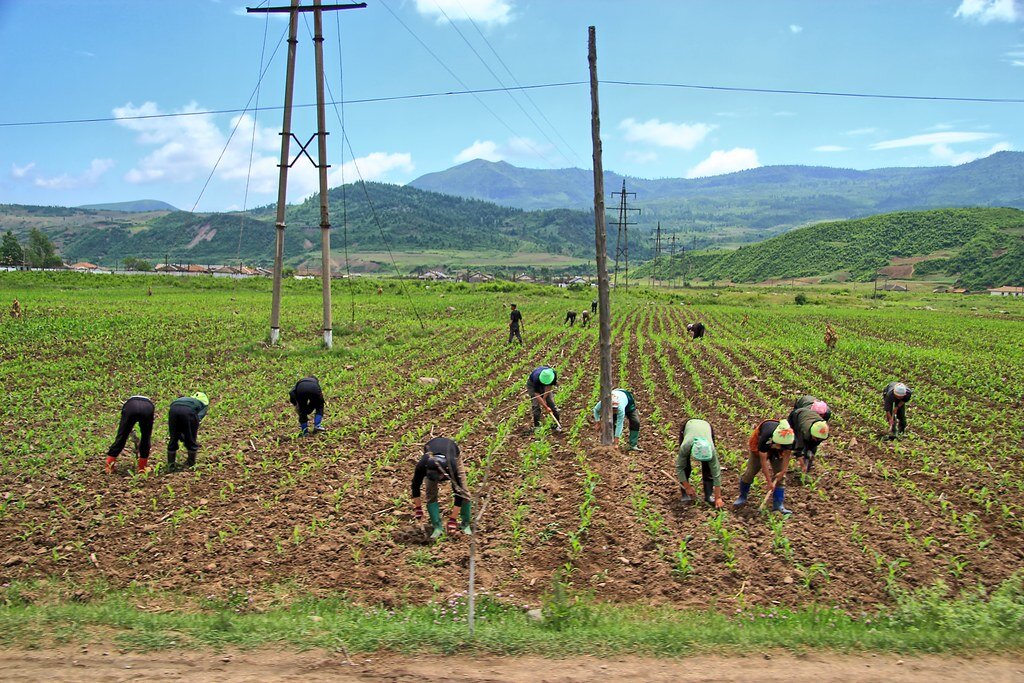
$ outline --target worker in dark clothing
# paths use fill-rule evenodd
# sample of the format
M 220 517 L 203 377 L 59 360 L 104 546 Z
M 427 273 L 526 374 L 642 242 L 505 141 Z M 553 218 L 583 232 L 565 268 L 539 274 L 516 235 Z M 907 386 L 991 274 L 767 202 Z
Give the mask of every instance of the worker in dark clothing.
M 324 398 L 322 390 L 316 377 L 310 376 L 300 380 L 289 393 L 289 400 L 296 408 L 300 429 L 300 434 L 304 436 L 309 434 L 308 417 L 310 413 L 314 413 L 314 432 L 321 432 L 326 431 L 322 424 L 324 412 Z
M 906 404 L 910 401 L 912 392 L 907 385 L 901 382 L 893 382 L 888 384 L 883 392 L 883 405 L 888 422 L 891 439 L 904 435 L 907 426 L 906 413 Z
M 509 336 L 508 343 L 512 343 L 514 337 L 518 340 L 521 345 L 523 342 L 520 330 L 522 325 L 522 315 L 515 304 L 510 305 L 511 310 L 510 315 Z
M 584 310 L 581 314 L 581 327 L 585 328 L 589 327 L 590 319 L 591 319 L 591 315 L 590 311 Z
M 195 392 L 189 396 L 178 398 L 170 404 L 168 418 L 169 438 L 167 448 L 168 468 L 172 470 L 176 469 L 176 456 L 179 445 L 179 441 L 184 443 L 187 451 L 186 469 L 194 466 L 199 447 L 197 440 L 199 424 L 208 412 L 209 399 L 204 392 Z
M 546 412 L 556 421 L 556 431 L 561 431 L 559 420 L 560 414 L 554 402 L 554 388 L 557 383 L 557 372 L 549 366 L 540 366 L 532 371 L 528 378 L 527 385 L 527 391 L 531 398 L 531 407 L 534 429 L 539 428 L 541 422 L 542 410 Z
M 438 493 L 439 482 L 447 480 L 451 482 L 454 495 L 454 506 L 447 522 L 447 533 L 453 533 L 461 528 L 464 534 L 471 535 L 471 504 L 464 471 L 461 464 L 459 447 L 453 440 L 442 437 L 434 437 L 424 445 L 424 453 L 416 465 L 412 482 L 412 502 L 414 517 L 420 523 L 423 519 L 423 512 L 421 496 L 421 485 L 426 478 L 427 511 L 432 528 L 431 539 L 438 539 L 446 532 L 442 526 Z M 456 510 L 460 512 L 461 524 L 456 519 Z
M 596 300 L 592 300 L 591 305 L 591 312 L 592 316 L 597 314 L 598 304 L 598 300 L 594 299 Z
M 794 450 L 794 455 L 801 459 L 803 473 L 807 473 L 811 470 L 818 446 L 829 437 L 829 426 L 827 421 L 816 411 L 811 407 L 802 407 L 792 411 L 789 421 L 795 433 Z
M 624 423 L 628 421 L 629 427 L 628 443 L 630 451 L 644 451 L 638 442 L 640 433 L 640 423 L 634 398 L 631 392 L 616 387 L 611 393 L 612 405 L 612 421 L 615 440 L 619 439 L 623 431 Z M 593 418 L 596 429 L 600 431 L 601 402 L 599 400 L 593 410 Z
M 137 468 L 139 472 L 145 471 L 150 453 L 152 431 L 154 422 L 155 406 L 152 400 L 147 397 L 137 395 L 131 397 L 122 405 L 120 420 L 115 440 L 107 451 L 106 470 L 108 474 L 112 473 L 116 463 L 116 459 L 124 449 L 130 435 L 134 436 L 134 427 L 138 423 L 140 435 L 137 445 L 138 459 Z
M 706 329 L 702 322 L 698 322 L 692 323 L 687 324 L 686 328 L 691 334 L 693 339 L 698 339 L 703 337 L 706 331 Z
M 570 327 L 574 326 L 577 315 L 576 311 L 568 310 L 565 320 L 563 324 L 568 323 Z
M 763 472 L 768 490 L 772 492 L 773 505 L 772 509 L 785 515 L 792 513 L 784 507 L 784 480 L 789 464 L 795 437 L 794 431 L 786 420 L 764 420 L 755 428 L 748 441 L 749 456 L 745 470 L 739 480 L 739 496 L 734 503 L 735 508 L 746 504 L 751 486 L 759 471 Z
M 692 470 L 691 458 L 701 463 L 702 476 L 703 498 L 706 503 L 719 509 L 725 506 L 725 502 L 721 492 L 721 466 L 714 443 L 713 428 L 706 420 L 690 418 L 682 422 L 679 435 L 679 446 L 675 463 L 676 473 L 682 489 L 682 503 L 690 503 L 696 498 L 695 490 L 689 481 Z
M 824 402 L 811 395 L 803 395 L 796 400 L 792 410 L 788 419 L 791 425 L 793 424 L 793 415 L 799 408 L 809 407 L 821 416 L 822 420 L 829 421 L 832 416 L 832 412 L 828 405 Z

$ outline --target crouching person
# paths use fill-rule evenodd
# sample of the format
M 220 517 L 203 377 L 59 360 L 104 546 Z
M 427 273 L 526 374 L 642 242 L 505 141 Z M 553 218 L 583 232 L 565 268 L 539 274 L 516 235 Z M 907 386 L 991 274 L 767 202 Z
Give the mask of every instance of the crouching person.
M 461 464 L 459 447 L 453 440 L 442 437 L 436 437 L 424 444 L 424 453 L 416 465 L 412 482 L 412 502 L 414 516 L 419 523 L 423 520 L 423 511 L 421 495 L 421 486 L 426 478 L 427 511 L 432 528 L 431 539 L 439 539 L 446 531 L 442 525 L 438 495 L 439 483 L 446 480 L 451 482 L 454 496 L 454 507 L 451 511 L 447 523 L 447 533 L 453 533 L 461 529 L 464 534 L 471 535 L 471 504 L 464 471 Z M 460 512 L 461 524 L 456 519 L 456 510 Z
M 173 470 L 177 467 L 176 458 L 179 442 L 183 442 L 187 451 L 186 468 L 192 468 L 195 464 L 199 446 L 197 440 L 199 424 L 208 413 L 209 399 L 204 392 L 195 392 L 189 396 L 178 398 L 170 404 L 168 419 L 169 439 L 167 447 L 168 468 Z
M 308 418 L 310 413 L 314 413 L 314 432 L 321 432 L 326 431 L 322 424 L 324 413 L 324 395 L 316 377 L 310 376 L 300 380 L 289 392 L 289 400 L 296 408 L 300 430 L 300 435 L 304 436 L 309 434 Z
M 707 421 L 700 419 L 685 419 L 681 425 L 679 437 L 679 447 L 675 463 L 677 476 L 682 489 L 682 503 L 691 503 L 695 497 L 695 490 L 689 481 L 692 470 L 691 458 L 701 463 L 704 502 L 719 509 L 724 508 L 724 501 L 721 490 L 721 468 L 714 442 L 713 429 Z
M 749 454 L 746 468 L 740 478 L 739 487 L 739 496 L 734 503 L 735 508 L 746 504 L 751 486 L 758 472 L 762 472 L 765 478 L 767 490 L 771 491 L 773 503 L 772 510 L 788 516 L 792 512 L 784 507 L 784 481 L 791 457 L 795 435 L 787 420 L 763 420 L 754 430 L 748 442 Z

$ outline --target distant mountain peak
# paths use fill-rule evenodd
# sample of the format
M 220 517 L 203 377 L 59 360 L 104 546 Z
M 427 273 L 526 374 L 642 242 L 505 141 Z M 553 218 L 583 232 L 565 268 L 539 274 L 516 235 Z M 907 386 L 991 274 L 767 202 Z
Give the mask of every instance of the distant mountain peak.
M 139 213 L 159 211 L 179 211 L 176 207 L 160 200 L 147 199 L 139 200 L 120 202 L 83 205 L 76 208 L 104 211 L 120 211 L 128 213 Z

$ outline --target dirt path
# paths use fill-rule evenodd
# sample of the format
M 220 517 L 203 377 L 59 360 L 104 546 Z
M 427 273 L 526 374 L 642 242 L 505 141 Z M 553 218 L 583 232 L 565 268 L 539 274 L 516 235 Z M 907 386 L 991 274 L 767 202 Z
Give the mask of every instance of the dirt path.
M 627 657 L 604 659 L 585 657 L 556 660 L 537 658 L 403 656 L 390 654 L 355 657 L 351 666 L 342 655 L 320 651 L 299 653 L 265 650 L 238 652 L 166 652 L 120 654 L 114 649 L 70 647 L 64 649 L 39 651 L 0 650 L 0 679 L 12 683 L 35 681 L 101 681 L 105 683 L 146 680 L 248 682 L 300 681 L 304 683 L 366 681 L 418 682 L 427 681 L 528 681 L 547 682 L 604 680 L 683 681 L 731 681 L 782 680 L 813 683 L 821 681 L 885 681 L 889 683 L 944 680 L 985 681 L 993 683 L 1024 681 L 1024 656 L 965 658 L 927 656 L 810 654 L 802 656 L 757 653 L 748 658 L 706 655 L 682 659 Z

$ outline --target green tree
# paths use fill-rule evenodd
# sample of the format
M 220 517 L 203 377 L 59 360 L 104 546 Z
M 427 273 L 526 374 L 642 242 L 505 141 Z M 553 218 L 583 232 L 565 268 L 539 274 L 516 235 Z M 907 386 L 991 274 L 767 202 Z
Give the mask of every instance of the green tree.
M 25 251 L 25 257 L 29 266 L 36 268 L 54 268 L 62 266 L 61 258 L 56 254 L 55 247 L 47 236 L 35 227 L 30 233 L 28 245 Z
M 137 271 L 149 271 L 153 270 L 153 266 L 146 260 L 134 257 L 127 257 L 123 259 L 123 264 L 126 270 Z
M 11 266 L 18 266 L 22 265 L 25 259 L 24 251 L 17 239 L 9 229 L 2 239 L 2 243 L 0 243 L 0 265 Z

